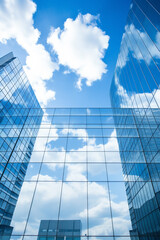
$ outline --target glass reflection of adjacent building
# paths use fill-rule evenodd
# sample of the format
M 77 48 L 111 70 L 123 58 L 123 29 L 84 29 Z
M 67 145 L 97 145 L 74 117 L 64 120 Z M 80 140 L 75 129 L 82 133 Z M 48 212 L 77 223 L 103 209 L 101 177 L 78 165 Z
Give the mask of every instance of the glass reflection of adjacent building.
M 160 92 L 159 88 L 160 82 L 160 6 L 158 0 L 134 0 L 131 5 L 124 33 L 122 39 L 120 51 L 111 87 L 111 97 L 112 105 L 114 109 L 114 114 L 121 110 L 122 115 L 114 118 L 117 130 L 117 134 L 126 185 L 126 189 L 132 225 L 132 229 L 130 233 L 132 239 L 145 240 L 151 239 L 154 240 L 160 239 L 160 157 L 159 153 L 160 149 L 160 130 L 159 126 L 160 120 L 160 112 L 159 108 L 160 102 Z M 118 128 L 124 124 L 123 130 Z M 130 129 L 129 125 L 133 125 L 134 129 Z M 126 138 L 120 137 L 125 134 Z M 115 108 L 122 108 L 118 110 Z
M 38 240 L 56 240 L 54 239 L 61 240 L 80 240 L 81 238 L 81 228 L 82 230 L 81 221 L 79 220 L 41 220 L 40 227 L 39 226 Z
M 16 205 L 23 182 L 34 145 L 37 133 L 40 125 L 43 113 L 33 91 L 23 70 L 17 58 L 14 57 L 12 53 L 10 53 L 0 59 L 0 239 L 9 240 L 13 229 L 10 225 Z M 31 107 L 39 109 L 30 110 Z M 37 114 L 33 117 L 33 112 Z

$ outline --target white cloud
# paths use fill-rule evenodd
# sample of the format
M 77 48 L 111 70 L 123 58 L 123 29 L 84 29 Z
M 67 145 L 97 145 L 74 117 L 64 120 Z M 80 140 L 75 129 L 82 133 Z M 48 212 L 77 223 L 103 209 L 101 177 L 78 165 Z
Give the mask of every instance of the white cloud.
M 74 151 L 67 152 L 65 170 L 65 181 L 78 181 L 76 182 L 63 182 L 62 198 L 60 216 L 61 219 L 81 219 L 83 228 L 83 234 L 87 233 L 86 227 L 87 211 L 87 187 L 86 183 L 87 179 L 86 172 L 86 165 L 84 164 L 86 160 L 86 155 L 84 151 L 86 150 L 86 144 L 85 146 Z M 58 173 L 56 167 L 63 168 L 64 164 L 60 165 L 59 162 L 63 162 L 61 152 L 55 152 L 53 157 L 53 152 L 46 152 L 45 155 L 46 156 L 47 164 L 44 162 L 48 168 L 48 172 L 39 175 L 40 182 L 38 183 L 28 224 L 26 234 L 37 234 L 41 218 L 42 219 L 57 219 L 58 215 L 59 202 L 61 189 L 61 181 L 62 175 L 57 179 Z M 88 182 L 89 202 L 89 210 L 90 224 L 89 228 L 90 234 L 112 234 L 112 230 L 108 189 L 106 184 L 98 182 Z M 30 182 L 24 182 L 16 208 L 13 220 L 12 222 L 14 226 L 14 234 L 21 234 L 24 229 L 25 223 L 35 188 L 36 182 L 31 182 L 37 180 L 38 175 L 34 173 L 34 167 L 32 176 L 30 168 L 30 176 L 31 174 Z M 130 229 L 130 222 L 128 219 L 128 206 L 127 202 L 121 201 L 116 202 L 118 198 L 117 194 L 111 194 L 111 204 L 117 230 L 123 234 L 128 234 L 128 229 Z M 104 145 L 89 142 L 90 151 L 94 150 L 94 152 L 89 152 L 93 162 L 105 162 L 104 157 L 104 152 L 95 152 L 98 151 L 104 151 L 102 150 L 111 151 L 118 150 L 117 140 L 115 137 L 115 130 L 111 133 L 111 138 Z M 87 131 L 83 129 L 79 131 L 75 129 L 71 129 L 70 134 L 80 140 L 84 135 L 88 136 Z M 104 174 L 104 171 L 100 172 L 101 168 L 94 167 L 91 171 L 92 173 Z M 115 161 L 112 156 L 108 155 L 107 161 Z M 48 134 L 46 131 L 40 131 L 39 135 Z M 66 134 L 66 130 L 62 130 L 61 133 Z M 122 174 L 120 168 L 118 174 Z M 58 134 L 55 130 L 54 135 Z M 43 161 L 40 157 L 39 162 Z M 19 225 L 20 221 L 24 224 Z M 66 154 L 65 151 L 63 157 Z M 115 167 L 113 167 L 113 173 Z M 83 182 L 77 182 L 79 181 L 85 181 Z
M 50 140 L 55 141 L 59 139 L 59 134 L 64 134 L 64 135 L 68 134 L 68 130 L 71 136 L 77 137 L 77 140 L 82 140 L 84 144 L 84 146 L 76 149 L 72 148 L 70 152 L 67 152 L 67 162 L 85 162 L 86 160 L 86 156 L 85 152 L 87 148 L 89 152 L 89 161 L 96 162 L 104 162 L 105 160 L 103 150 L 107 151 L 107 157 L 106 161 L 109 162 L 120 162 L 120 157 L 118 152 L 119 148 L 116 136 L 116 132 L 115 128 L 114 130 L 111 134 L 111 138 L 107 138 L 107 141 L 104 143 L 96 144 L 96 138 L 88 138 L 88 134 L 86 130 L 84 129 L 63 129 L 58 135 L 57 129 L 56 129 L 53 124 L 53 132 L 49 132 L 51 133 L 49 134 L 53 134 L 54 138 L 50 135 L 49 141 Z M 43 161 L 48 163 L 48 167 L 54 170 L 55 170 L 55 165 L 49 163 L 51 163 L 56 162 L 59 167 L 58 163 L 64 161 L 65 149 L 62 145 L 60 149 L 64 151 L 62 152 L 52 152 L 54 149 L 55 151 L 54 142 L 52 147 L 49 143 L 46 147 L 46 138 L 43 137 L 48 135 L 49 128 L 48 130 L 46 129 L 40 128 L 38 135 L 36 139 L 34 150 L 38 150 L 42 151 L 46 148 L 45 156 Z M 32 155 L 31 162 L 41 162 L 42 160 L 42 153 L 40 152 L 33 152 Z M 115 151 L 115 153 L 112 152 Z
M 91 111 L 88 107 L 87 109 L 87 114 L 90 115 L 91 113 Z
M 63 31 L 59 28 L 54 29 L 52 28 L 49 36 L 47 42 L 52 46 L 53 50 L 58 56 L 59 64 L 66 66 L 71 70 L 77 74 L 79 78 L 77 82 L 77 88 L 81 89 L 83 79 L 86 79 L 86 85 L 91 86 L 93 82 L 101 79 L 103 73 L 107 73 L 106 64 L 102 60 L 104 56 L 105 50 L 108 48 L 109 36 L 107 35 L 97 26 L 96 21 L 99 18 L 88 13 L 89 14 L 83 15 L 79 14 L 75 20 L 69 18 L 65 21 Z
M 62 73 L 66 74 L 66 75 L 71 73 L 72 72 L 68 69 L 66 70 Z
M 53 72 L 58 69 L 58 64 L 52 61 L 49 53 L 47 52 L 42 44 L 38 44 L 39 36 L 40 38 L 40 33 L 38 29 L 34 27 L 33 15 L 36 11 L 36 4 L 31 0 L 2 0 L 0 3 L 0 43 L 7 43 L 7 40 L 12 39 L 16 39 L 17 43 L 26 51 L 28 55 L 26 58 L 26 64 L 24 68 L 31 83 L 37 97 L 39 101 L 42 105 L 46 105 L 48 101 L 55 98 L 55 92 L 51 90 L 47 90 L 46 84 L 46 80 L 49 80 L 52 76 Z
M 135 108 L 146 108 L 150 107 L 153 108 L 157 108 L 159 107 L 160 97 L 160 89 L 155 89 L 151 92 L 139 93 L 133 93 L 128 94 L 125 88 L 120 84 L 118 74 L 117 76 L 117 72 L 115 72 L 115 83 L 117 87 L 117 93 L 120 97 L 121 95 L 121 101 L 122 101 L 120 105 L 123 109 L 123 107 Z
M 85 170 L 86 172 L 86 165 L 84 164 L 69 164 L 67 167 L 66 165 L 67 171 L 66 181 L 87 181 L 87 179 L 85 175 L 84 174 Z
M 145 60 L 148 65 L 150 64 L 152 59 L 160 59 L 160 53 L 156 46 L 145 32 L 141 31 L 134 26 L 134 24 L 130 24 L 125 26 L 125 32 L 123 35 L 121 45 L 121 50 L 119 54 L 116 67 L 120 67 L 121 68 L 125 67 L 126 64 L 129 59 L 128 57 L 129 51 L 135 59 L 140 60 L 140 61 Z M 160 34 L 158 31 L 155 37 L 156 41 L 155 42 L 158 47 L 160 47 Z M 146 48 L 147 46 L 147 50 Z
M 124 87 L 120 84 L 119 77 L 120 72 L 121 74 L 121 69 L 126 66 L 128 60 L 129 62 L 130 60 L 128 56 L 130 52 L 134 58 L 141 62 L 140 63 L 145 61 L 148 65 L 151 65 L 151 62 L 153 58 L 155 62 L 157 60 L 155 59 L 160 59 L 160 53 L 157 48 L 158 47 L 159 49 L 160 45 L 160 33 L 158 32 L 156 33 L 155 38 L 155 45 L 149 37 L 145 32 L 141 31 L 134 26 L 134 24 L 129 24 L 131 25 L 126 25 L 125 29 L 125 33 L 123 35 L 121 45 L 121 50 L 119 54 L 116 67 L 116 71 L 114 76 L 115 80 L 115 83 L 117 87 L 117 94 L 122 97 L 121 98 L 121 107 L 129 107 L 148 108 L 149 106 L 153 108 L 157 108 L 159 104 L 160 98 L 160 91 L 157 86 L 157 89 L 153 89 L 152 92 L 138 93 L 132 92 L 134 93 L 128 93 Z
M 60 132 L 65 135 L 66 135 L 67 132 L 70 136 L 74 136 L 79 138 L 77 139 L 80 140 L 82 139 L 85 143 L 87 141 L 88 135 L 85 129 L 64 129 Z
M 41 177 L 44 181 L 38 183 L 29 219 L 27 226 L 26 234 L 37 234 L 41 218 L 42 219 L 57 219 L 58 215 L 59 202 L 61 189 L 61 182 L 54 182 L 54 179 L 49 176 L 45 175 L 46 176 L 41 175 Z M 88 182 L 89 194 L 89 207 L 88 211 L 90 219 L 90 229 L 89 227 L 90 234 L 100 234 L 98 235 L 107 234 L 112 234 L 111 224 L 110 207 L 107 189 L 105 183 L 104 185 L 99 183 L 93 182 Z M 83 231 L 83 235 L 87 232 L 86 228 L 87 210 L 87 201 L 86 197 L 87 191 L 86 183 L 74 182 L 64 182 L 63 185 L 62 198 L 60 216 L 61 219 L 81 219 L 82 223 Z M 14 228 L 14 234 L 20 234 L 23 232 L 24 228 L 26 222 L 23 220 L 27 218 L 26 209 L 28 213 L 31 202 L 33 194 L 33 187 L 30 186 L 35 183 L 26 182 L 22 188 L 21 195 L 18 202 L 14 216 L 13 222 Z M 123 202 L 116 203 L 112 200 L 111 202 L 112 206 L 112 210 L 114 213 L 114 220 L 115 226 L 113 226 L 119 230 L 116 230 L 122 234 L 128 234 L 128 230 L 130 227 L 130 222 L 128 219 L 128 207 L 127 203 Z M 31 180 L 38 178 L 36 176 L 33 176 Z M 24 224 L 19 225 L 20 221 Z

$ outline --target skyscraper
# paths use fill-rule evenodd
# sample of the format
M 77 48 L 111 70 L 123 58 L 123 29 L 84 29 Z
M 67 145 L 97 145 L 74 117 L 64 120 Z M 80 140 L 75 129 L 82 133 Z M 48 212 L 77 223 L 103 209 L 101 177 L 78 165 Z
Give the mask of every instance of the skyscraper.
M 159 163 L 160 141 L 160 132 L 159 128 L 160 118 L 160 91 L 159 89 L 160 81 L 160 8 L 159 1 L 149 0 L 134 0 L 131 4 L 124 33 L 122 39 L 120 51 L 111 87 L 111 99 L 114 113 L 121 111 L 115 108 L 122 108 L 127 113 L 115 119 L 116 129 L 118 140 L 125 181 L 129 207 L 132 224 L 132 229 L 130 232 L 132 239 L 145 240 L 151 239 L 156 240 L 160 238 L 160 167 Z M 131 130 L 127 124 L 131 124 L 135 127 Z M 123 129 L 119 130 L 118 127 L 124 123 Z M 120 137 L 126 133 L 126 139 Z
M 158 142 L 158 137 L 151 135 L 158 126 L 154 123 L 153 112 L 155 118 L 159 119 L 158 113 L 158 109 L 154 109 L 154 112 L 147 111 L 147 117 L 145 117 L 146 109 L 124 108 L 115 109 L 97 108 L 64 108 L 53 108 L 44 110 L 44 116 L 37 137 L 19 199 L 18 203 L 15 210 L 12 223 L 14 227 L 12 238 L 32 239 L 42 237 L 46 234 L 51 233 L 48 237 L 52 237 L 53 229 L 49 228 L 47 233 L 44 229 L 43 236 L 38 232 L 41 219 L 57 219 L 57 222 L 79 219 L 82 224 L 82 228 L 81 235 L 76 237 L 83 239 L 87 237 L 94 238 L 108 238 L 114 240 L 129 239 L 129 229 L 132 236 L 139 237 L 144 228 L 143 224 L 138 225 L 138 218 L 142 217 L 143 222 L 146 216 L 141 214 L 150 213 L 149 218 L 155 220 L 148 226 L 148 230 L 153 227 L 152 223 L 157 224 L 159 220 L 157 204 L 155 200 L 152 185 L 157 187 L 157 197 L 159 193 L 158 188 L 159 184 L 157 159 L 158 157 L 157 145 L 154 144 L 154 137 Z M 126 194 L 124 190 L 124 182 L 125 181 L 133 228 L 131 228 L 126 198 Z M 35 110 L 31 112 L 30 117 L 38 118 L 39 114 Z M 28 122 L 28 129 L 37 128 L 32 122 Z M 119 153 L 119 149 L 122 162 L 124 177 L 123 181 Z M 17 152 L 23 155 L 23 147 Z M 117 135 L 116 135 L 114 123 L 115 118 Z M 150 169 L 151 179 L 148 173 L 148 167 Z M 149 164 L 146 163 L 146 156 L 148 156 L 147 160 Z M 149 118 L 150 124 L 146 123 Z M 145 190 L 145 196 L 142 195 Z M 33 140 L 36 138 L 32 135 Z M 141 112 L 138 116 L 137 112 Z M 142 188 L 142 192 L 138 191 Z M 119 143 L 118 148 L 117 138 Z M 143 136 L 145 132 L 145 139 Z
M 27 169 L 27 168 L 32 152 L 37 133 L 40 125 L 43 113 L 30 84 L 17 58 L 14 57 L 12 53 L 10 53 L 0 59 L 0 239 L 9 239 L 13 229 L 10 225 L 14 211 Z M 34 118 L 33 112 L 39 115 Z M 31 106 L 33 110 L 30 110 Z
M 81 221 L 82 225 L 80 235 L 76 235 L 77 238 L 85 239 L 88 237 L 96 239 L 103 238 L 115 240 L 125 239 L 129 239 L 130 220 L 126 198 L 119 154 L 119 150 L 115 133 L 112 109 L 98 108 L 52 108 L 45 109 L 39 132 L 37 136 L 35 144 L 17 206 L 13 218 L 14 231 L 11 238 L 36 239 L 43 236 L 47 233 L 45 228 L 42 236 L 38 235 L 41 219 L 49 220 L 56 219 L 60 223 L 64 221 L 64 223 L 77 219 Z M 46 237 L 53 237 L 52 224 L 50 230 L 50 236 Z M 62 225 L 58 225 L 59 234 Z M 121 112 L 118 112 L 117 117 L 121 116 Z
M 55 239 L 62 240 L 80 240 L 81 232 L 81 221 L 79 220 L 58 220 L 60 221 L 54 220 L 41 220 L 40 227 L 39 226 L 38 240 L 48 240 L 46 239 L 54 240 L 56 236 L 57 238 Z

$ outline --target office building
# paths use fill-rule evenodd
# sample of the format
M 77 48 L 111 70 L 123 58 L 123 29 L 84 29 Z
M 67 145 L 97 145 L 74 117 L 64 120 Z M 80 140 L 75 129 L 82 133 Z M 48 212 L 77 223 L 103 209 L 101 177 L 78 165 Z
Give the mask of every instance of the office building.
M 80 240 L 81 232 L 81 221 L 79 220 L 41 220 L 40 227 L 39 226 L 38 240 L 48 240 L 46 239 L 55 240 L 53 239 L 62 240 Z
M 12 223 L 14 227 L 12 234 L 12 238 L 36 239 L 42 237 L 39 231 L 42 219 L 51 219 L 55 219 L 59 222 L 77 219 L 81 222 L 81 234 L 78 238 L 85 239 L 86 237 L 101 238 L 108 238 L 113 240 L 126 239 L 130 239 L 130 235 L 136 239 L 140 231 L 144 229 L 143 222 L 148 212 L 147 225 L 151 216 L 156 224 L 159 220 L 157 204 L 159 193 L 158 189 L 159 185 L 158 170 L 158 159 L 159 153 L 157 149 L 158 139 L 156 135 L 152 137 L 153 133 L 158 134 L 156 131 L 157 126 L 154 119 L 159 119 L 159 109 L 155 108 L 153 112 L 145 109 L 125 108 L 112 109 L 108 108 L 52 108 L 48 109 L 44 109 L 44 113 L 40 128 L 38 132 L 30 160 L 17 205 L 13 216 Z M 132 223 L 131 227 L 125 188 L 125 183 L 127 192 L 128 199 Z M 38 118 L 40 113 L 32 111 L 30 117 Z M 32 122 L 28 122 L 27 129 L 34 128 Z M 153 226 L 152 222 L 147 226 L 149 231 Z M 19 149 L 19 154 L 23 154 L 23 149 Z M 32 135 L 30 139 L 35 140 L 35 135 Z M 122 176 L 121 161 L 123 169 L 124 177 Z M 142 222 L 138 230 L 137 227 L 141 220 Z M 157 190 L 154 196 L 153 187 Z M 22 113 L 16 113 L 18 117 Z M 146 120 L 150 119 L 150 125 Z M 51 235 L 46 237 L 53 237 L 51 230 Z M 147 158 L 149 164 L 145 163 Z M 57 226 L 57 230 L 62 229 Z M 114 121 L 116 124 L 116 132 L 115 127 Z
M 79 220 L 81 223 L 81 235 L 76 238 L 86 239 L 88 237 L 96 239 L 103 238 L 115 240 L 124 238 L 129 240 L 129 231 L 131 227 L 123 177 L 122 172 L 118 145 L 116 136 L 112 109 L 108 108 L 51 108 L 45 110 L 30 161 L 19 199 L 13 218 L 14 229 L 12 235 L 13 240 L 17 236 L 25 239 L 35 239 L 42 237 L 39 231 L 39 227 L 44 223 L 40 220 L 45 220 L 46 226 L 52 220 L 57 220 L 57 224 L 74 220 Z M 57 234 L 61 232 L 60 224 L 57 228 Z M 124 114 L 122 110 L 122 112 L 117 113 L 117 118 Z M 54 236 L 51 227 L 51 234 L 48 238 Z M 129 128 L 135 128 L 132 124 Z M 121 138 L 125 137 L 125 133 Z
M 14 57 L 12 53 L 10 53 L 0 59 L 0 239 L 6 240 L 10 239 L 13 227 L 10 225 L 19 195 L 24 179 L 29 161 L 31 156 L 37 134 L 41 121 L 43 113 L 30 84 L 26 76 L 18 59 Z M 33 117 L 33 112 L 38 114 L 38 117 Z M 31 112 L 30 108 L 34 109 Z
M 125 179 L 126 189 L 132 225 L 132 230 L 130 231 L 131 239 L 146 240 L 150 239 L 155 240 L 160 239 L 160 167 L 159 163 L 160 159 L 160 132 L 159 128 L 160 118 L 160 112 L 159 108 L 160 102 L 160 91 L 159 89 L 160 81 L 160 8 L 159 1 L 153 0 L 134 0 L 131 5 L 122 39 L 121 46 L 113 79 L 110 93 L 115 115 L 121 109 L 127 113 L 125 115 L 115 119 L 116 129 L 124 175 Z M 131 124 L 135 127 L 132 130 L 127 126 Z M 123 130 L 119 130 L 118 127 L 124 124 Z M 126 133 L 126 139 L 120 137 Z

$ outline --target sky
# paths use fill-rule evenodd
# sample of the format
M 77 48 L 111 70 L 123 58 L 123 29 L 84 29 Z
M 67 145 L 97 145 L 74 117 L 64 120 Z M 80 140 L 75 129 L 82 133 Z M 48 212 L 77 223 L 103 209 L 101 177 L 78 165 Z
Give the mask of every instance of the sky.
M 3 0 L 0 3 L 0 57 L 11 51 L 18 57 L 21 62 L 38 99 L 42 107 L 110 107 L 110 103 L 109 90 L 114 71 L 126 20 L 130 4 L 130 0 L 97 0 L 91 1 L 87 0 L 76 1 L 70 0 L 66 1 L 62 0 L 38 0 L 34 1 L 30 0 L 17 0 L 13 1 Z

